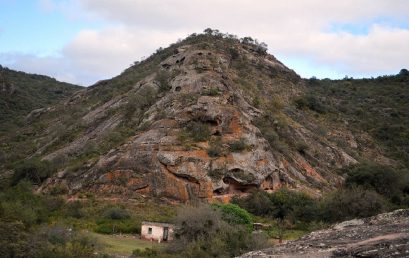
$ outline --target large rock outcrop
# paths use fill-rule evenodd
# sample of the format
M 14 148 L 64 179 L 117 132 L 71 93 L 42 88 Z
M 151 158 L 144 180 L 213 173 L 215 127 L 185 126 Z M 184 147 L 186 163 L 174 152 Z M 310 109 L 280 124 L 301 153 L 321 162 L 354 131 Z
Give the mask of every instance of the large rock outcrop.
M 346 129 L 338 126 L 328 127 L 311 114 L 297 110 L 294 106 L 294 100 L 305 91 L 305 82 L 294 72 L 267 53 L 261 53 L 238 41 L 209 37 L 208 41 L 177 45 L 165 51 L 159 62 L 154 64 L 155 56 L 129 69 L 115 79 L 100 82 L 76 94 L 64 104 L 64 108 L 70 110 L 80 107 L 78 118 L 66 127 L 72 128 L 74 137 L 67 142 L 62 142 L 51 126 L 43 138 L 44 143 L 35 154 L 54 162 L 62 161 L 75 165 L 65 166 L 53 177 L 43 184 L 40 190 L 46 191 L 56 185 L 64 185 L 73 194 L 83 191 L 90 191 L 103 195 L 119 195 L 128 197 L 144 195 L 161 196 L 183 201 L 199 199 L 228 201 L 232 196 L 245 193 L 256 188 L 273 191 L 283 186 L 300 190 L 316 195 L 340 185 L 343 179 L 333 171 L 357 162 L 348 149 L 357 148 L 356 138 Z M 352 147 L 344 148 L 332 140 L 331 134 L 340 134 L 350 142 Z M 125 130 L 129 138 L 110 147 L 113 136 L 122 135 Z M 61 126 L 65 121 L 58 117 L 53 124 Z M 101 96 L 109 92 L 108 98 L 101 103 Z M 97 156 L 93 154 L 102 148 L 104 152 Z
M 268 249 L 260 251 L 255 251 L 239 256 L 243 258 L 310 258 L 343 257 L 347 258 L 358 257 L 409 257 L 409 210 L 397 210 L 393 212 L 381 214 L 376 216 L 363 219 L 356 219 L 340 223 L 335 225 L 329 229 L 313 232 L 297 240 Z

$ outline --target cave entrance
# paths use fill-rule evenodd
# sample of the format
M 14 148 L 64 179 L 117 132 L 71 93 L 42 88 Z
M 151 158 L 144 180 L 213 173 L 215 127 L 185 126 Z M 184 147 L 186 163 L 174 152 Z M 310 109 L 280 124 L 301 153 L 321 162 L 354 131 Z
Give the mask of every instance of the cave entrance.
M 228 184 L 228 193 L 233 194 L 241 194 L 248 193 L 254 189 L 256 189 L 259 187 L 255 184 L 244 184 L 239 182 L 233 178 L 231 177 L 225 177 L 223 180 L 224 183 Z

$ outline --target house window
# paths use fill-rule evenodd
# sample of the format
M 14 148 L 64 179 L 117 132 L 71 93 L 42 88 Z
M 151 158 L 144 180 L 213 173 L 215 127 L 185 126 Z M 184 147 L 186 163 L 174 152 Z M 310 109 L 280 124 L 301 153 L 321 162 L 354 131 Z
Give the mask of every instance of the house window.
M 152 234 L 152 228 L 150 226 L 148 229 L 148 234 Z

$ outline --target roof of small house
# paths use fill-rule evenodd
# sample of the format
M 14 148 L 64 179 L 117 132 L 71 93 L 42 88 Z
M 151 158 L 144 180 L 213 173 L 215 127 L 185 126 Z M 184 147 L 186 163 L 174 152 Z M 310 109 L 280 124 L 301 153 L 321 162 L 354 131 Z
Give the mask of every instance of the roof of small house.
M 149 225 L 153 226 L 168 227 L 174 227 L 174 225 L 169 223 L 165 223 L 153 222 L 144 221 L 143 220 L 142 225 L 146 225 L 149 226 Z

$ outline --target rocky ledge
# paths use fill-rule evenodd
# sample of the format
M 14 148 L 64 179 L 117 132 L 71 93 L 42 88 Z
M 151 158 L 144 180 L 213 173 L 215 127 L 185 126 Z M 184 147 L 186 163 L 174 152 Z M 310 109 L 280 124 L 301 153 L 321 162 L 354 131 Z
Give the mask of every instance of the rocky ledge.
M 330 257 L 409 257 L 409 209 L 404 210 L 400 209 L 393 212 L 381 214 L 376 216 L 363 219 L 356 219 L 339 223 L 328 229 L 313 232 L 299 239 L 261 251 L 254 251 L 243 255 L 241 258 L 287 258 Z

